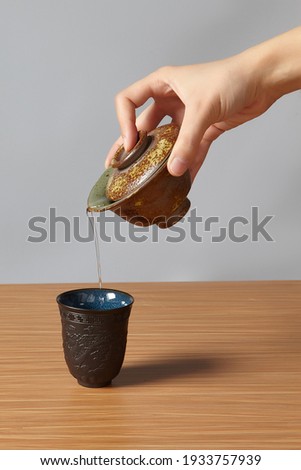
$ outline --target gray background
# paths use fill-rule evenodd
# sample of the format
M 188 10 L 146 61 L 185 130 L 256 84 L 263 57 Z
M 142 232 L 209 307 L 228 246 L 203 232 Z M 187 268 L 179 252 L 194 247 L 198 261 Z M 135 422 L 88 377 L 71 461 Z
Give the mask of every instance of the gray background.
M 121 89 L 162 65 L 205 62 L 231 55 L 299 24 L 301 16 L 301 0 L 206 1 L 196 0 L 159 1 L 129 0 L 125 2 L 85 0 L 27 1 L 1 0 L 0 27 L 0 131 L 1 171 L 0 175 L 1 249 L 0 283 L 59 282 L 96 282 L 94 243 L 65 242 L 62 227 L 57 226 L 57 242 L 31 243 L 27 241 L 28 235 L 34 235 L 28 228 L 28 220 L 37 215 L 48 217 L 50 207 L 55 207 L 58 215 L 70 218 L 79 216 L 83 237 L 88 228 L 85 212 L 85 205 L 89 190 L 103 170 L 104 156 L 119 133 L 114 107 L 114 95 Z M 301 94 L 297 92 L 282 98 L 263 116 L 222 136 L 214 145 L 191 190 L 190 199 L 199 216 L 217 216 L 221 218 L 220 226 L 225 226 L 232 217 L 239 215 L 250 218 L 251 206 L 259 206 L 260 216 L 275 215 L 268 228 L 275 242 L 267 242 L 262 238 L 257 242 L 234 243 L 228 239 L 221 243 L 211 243 L 211 236 L 218 234 L 218 228 L 205 235 L 202 244 L 191 241 L 187 221 L 182 224 L 188 234 L 182 243 L 166 242 L 167 232 L 160 232 L 159 242 L 148 241 L 141 243 L 112 241 L 101 245 L 104 281 L 238 280 L 243 279 L 299 279 L 301 272 L 300 236 L 301 232 L 300 199 L 301 155 Z M 123 224 L 122 230 L 128 234 L 127 224 Z

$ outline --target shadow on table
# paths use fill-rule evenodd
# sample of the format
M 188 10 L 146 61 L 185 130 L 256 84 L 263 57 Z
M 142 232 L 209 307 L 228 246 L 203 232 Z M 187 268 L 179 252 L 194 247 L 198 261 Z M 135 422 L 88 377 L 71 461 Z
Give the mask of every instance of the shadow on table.
M 135 365 L 123 366 L 123 367 L 119 375 L 114 381 L 114 386 L 127 386 L 167 380 L 174 377 L 193 376 L 206 376 L 220 372 L 225 371 L 227 361 L 225 359 L 213 357 L 193 357 L 185 358 L 181 357 L 167 360 L 150 363 L 143 363 Z

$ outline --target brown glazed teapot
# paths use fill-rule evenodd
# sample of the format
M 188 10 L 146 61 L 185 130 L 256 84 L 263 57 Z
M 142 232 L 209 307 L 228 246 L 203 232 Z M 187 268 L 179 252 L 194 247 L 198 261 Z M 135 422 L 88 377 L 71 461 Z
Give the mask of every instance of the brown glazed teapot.
M 145 226 L 156 224 L 162 228 L 170 227 L 179 221 L 186 213 L 190 206 L 190 201 L 186 198 L 191 186 L 190 174 L 188 170 L 180 177 L 172 176 L 167 169 L 167 161 L 179 132 L 179 127 L 171 123 L 159 127 L 148 133 L 139 130 L 139 138 L 137 143 L 131 151 L 125 152 L 123 145 L 119 147 L 112 160 L 111 165 L 101 176 L 92 189 L 88 199 L 88 212 L 101 212 L 107 210 L 111 210 L 129 222 L 136 225 Z

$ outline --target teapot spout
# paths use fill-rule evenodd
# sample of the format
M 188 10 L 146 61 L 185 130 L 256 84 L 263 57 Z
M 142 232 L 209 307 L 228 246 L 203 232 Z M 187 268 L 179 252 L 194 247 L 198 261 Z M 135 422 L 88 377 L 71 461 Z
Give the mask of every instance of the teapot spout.
M 100 212 L 104 210 L 108 206 L 113 202 L 107 198 L 106 194 L 106 190 L 107 182 L 112 173 L 113 169 L 109 167 L 100 177 L 91 190 L 88 197 L 87 206 L 87 212 Z

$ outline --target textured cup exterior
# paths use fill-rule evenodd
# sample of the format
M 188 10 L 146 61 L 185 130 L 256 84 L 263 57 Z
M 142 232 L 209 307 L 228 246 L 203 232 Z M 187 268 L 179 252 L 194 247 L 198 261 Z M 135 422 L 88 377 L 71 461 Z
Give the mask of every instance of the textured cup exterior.
M 62 326 L 63 346 L 65 359 L 71 374 L 77 379 L 80 384 L 89 387 L 101 387 L 107 385 L 118 375 L 124 360 L 127 339 L 128 323 L 132 305 L 131 305 L 107 312 L 99 312 L 83 313 L 71 311 L 68 307 L 59 304 Z

